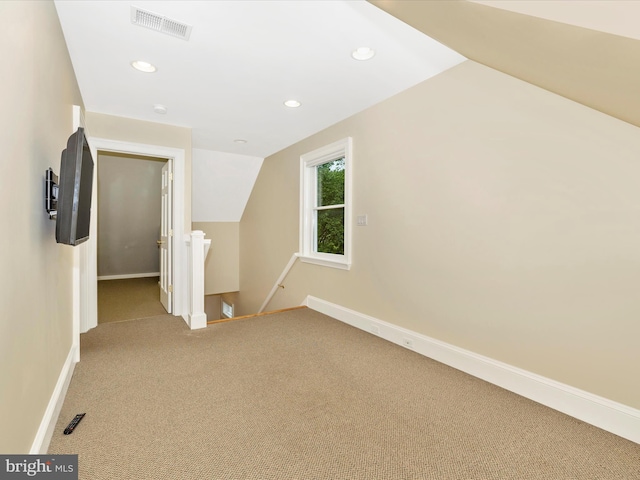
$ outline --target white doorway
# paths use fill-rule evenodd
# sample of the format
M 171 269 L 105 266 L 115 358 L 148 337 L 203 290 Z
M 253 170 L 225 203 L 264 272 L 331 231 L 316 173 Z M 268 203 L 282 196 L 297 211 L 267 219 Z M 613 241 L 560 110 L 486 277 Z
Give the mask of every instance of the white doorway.
M 167 195 L 163 199 L 161 192 L 164 172 L 169 170 L 169 159 L 109 152 L 99 150 L 97 162 L 98 226 L 97 236 L 98 324 L 154 316 L 167 313 L 167 302 L 162 306 L 159 283 L 161 259 L 165 270 L 167 264 L 166 260 L 171 249 L 160 245 L 163 206 L 170 211 L 171 203 Z M 164 284 L 170 284 L 170 271 L 162 275 Z M 170 224 L 170 218 L 165 217 L 165 222 Z M 163 296 L 163 301 L 172 297 Z
M 94 161 L 98 160 L 98 151 L 165 158 L 170 159 L 173 167 L 173 186 L 172 193 L 167 199 L 171 207 L 171 222 L 177 237 L 170 243 L 171 255 L 169 263 L 171 280 L 169 292 L 171 300 L 172 313 L 186 318 L 186 283 L 187 279 L 186 264 L 186 244 L 180 240 L 185 230 L 185 150 L 175 148 L 110 140 L 88 136 L 88 140 Z M 79 335 L 97 326 L 97 229 L 98 213 L 96 180 L 97 168 L 94 168 L 94 187 L 92 203 L 90 237 L 85 246 L 79 262 L 79 280 L 78 285 L 79 305 L 78 314 L 74 316 L 74 344 L 79 345 Z
M 161 197 L 160 238 L 158 242 L 159 246 L 160 283 L 160 301 L 168 313 L 172 313 L 172 274 L 171 261 L 173 250 L 172 246 L 173 242 L 172 217 L 172 189 L 173 173 L 172 160 L 168 160 L 162 169 L 161 184 Z
M 159 277 L 160 268 L 159 245 L 161 221 L 161 192 L 162 170 L 167 163 L 167 159 L 144 156 L 98 151 L 97 167 L 98 171 L 98 205 L 97 270 L 99 282 L 149 277 Z

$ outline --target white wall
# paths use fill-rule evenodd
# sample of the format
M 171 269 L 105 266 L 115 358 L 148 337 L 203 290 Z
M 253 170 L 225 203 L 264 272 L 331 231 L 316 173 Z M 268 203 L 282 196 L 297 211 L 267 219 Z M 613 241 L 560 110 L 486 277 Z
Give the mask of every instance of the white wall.
M 206 295 L 239 291 L 239 223 L 263 162 L 263 158 L 208 150 L 193 149 L 193 177 L 192 181 L 193 229 L 204 231 L 206 237 L 212 240 L 211 247 L 205 263 L 205 291 Z
M 193 222 L 239 222 L 263 161 L 263 158 L 222 152 L 198 149 L 193 149 L 192 218 Z

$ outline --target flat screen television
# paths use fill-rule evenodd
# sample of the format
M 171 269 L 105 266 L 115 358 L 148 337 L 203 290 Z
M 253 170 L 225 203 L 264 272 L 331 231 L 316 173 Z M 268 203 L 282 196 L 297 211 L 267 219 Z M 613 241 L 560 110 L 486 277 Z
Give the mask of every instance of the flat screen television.
M 85 242 L 89 237 L 94 163 L 89 146 L 84 133 L 84 129 L 81 127 L 69 137 L 66 148 L 62 153 L 57 196 L 56 221 L 56 242 L 74 246 Z

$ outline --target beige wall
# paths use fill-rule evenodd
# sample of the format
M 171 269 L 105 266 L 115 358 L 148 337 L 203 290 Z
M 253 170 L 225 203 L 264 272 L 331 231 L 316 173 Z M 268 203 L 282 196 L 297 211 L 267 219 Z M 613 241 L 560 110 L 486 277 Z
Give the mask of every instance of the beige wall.
M 204 309 L 207 316 L 207 321 L 219 320 L 221 317 L 221 295 L 205 295 Z
M 629 32 L 626 26 L 637 32 L 638 2 L 628 1 L 502 1 L 488 2 L 500 7 L 496 8 L 470 1 L 425 1 L 369 0 L 369 2 L 469 59 L 490 67 L 640 127 L 640 95 L 636 92 L 640 80 L 640 40 L 621 36 Z M 591 25 L 604 31 L 598 31 L 574 25 L 588 25 L 582 21 L 587 11 L 589 16 L 597 16 L 601 21 Z M 554 12 L 555 21 L 519 13 L 517 11 L 532 13 Z M 557 14 L 563 10 L 571 20 L 566 25 Z M 609 30 L 618 33 L 604 33 Z
M 265 160 L 240 225 L 240 293 L 236 315 L 256 312 L 291 255 L 298 250 L 299 155 L 350 135 L 353 139 L 354 171 L 354 216 L 367 213 L 370 226 L 353 228 L 353 269 L 345 271 L 298 262 L 267 309 L 298 305 L 309 294 L 639 409 L 640 349 L 636 348 L 640 332 L 640 297 L 635 290 L 640 283 L 640 161 L 640 129 L 473 62 L 469 61 L 275 154 Z
M 211 239 L 211 246 L 205 262 L 205 295 L 208 295 L 239 291 L 239 222 L 193 222 L 192 229 L 204 231 L 206 239 Z
M 192 162 L 191 129 L 188 128 L 143 121 L 91 112 L 86 112 L 86 118 L 87 128 L 90 136 L 105 139 L 126 142 L 183 149 L 185 154 L 184 227 L 185 233 L 190 232 L 191 218 L 191 194 Z
M 155 273 L 159 272 L 159 250 L 156 242 L 160 239 L 162 169 L 168 160 L 119 154 L 100 154 L 98 164 L 98 223 L 97 266 L 98 276 L 122 275 Z
M 0 453 L 28 453 L 72 345 L 72 280 L 73 248 L 83 248 L 58 245 L 55 241 L 55 222 L 49 219 L 44 209 L 44 172 L 50 166 L 59 174 L 60 155 L 72 130 L 72 104 L 83 105 L 53 2 L 1 1 L 0 6 L 0 121 L 0 143 L 2 150 L 0 161 L 0 214 L 3 224 L 0 247 L 0 422 L 3 432 L 0 436 Z

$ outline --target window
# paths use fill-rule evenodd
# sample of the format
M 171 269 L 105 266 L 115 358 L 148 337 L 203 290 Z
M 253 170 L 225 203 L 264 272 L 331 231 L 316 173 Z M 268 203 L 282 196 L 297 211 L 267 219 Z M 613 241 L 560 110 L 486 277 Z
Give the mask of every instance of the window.
M 300 224 L 300 252 L 302 261 L 349 270 L 351 261 L 351 202 L 350 193 L 351 171 L 351 137 L 340 141 L 301 156 L 301 201 Z

